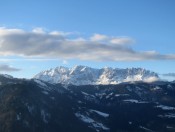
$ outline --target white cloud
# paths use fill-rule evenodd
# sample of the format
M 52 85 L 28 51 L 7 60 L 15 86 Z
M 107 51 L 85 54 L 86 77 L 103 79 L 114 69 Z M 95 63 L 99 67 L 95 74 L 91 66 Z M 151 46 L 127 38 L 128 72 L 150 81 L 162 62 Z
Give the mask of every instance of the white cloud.
M 5 64 L 1 64 L 0 67 L 0 72 L 11 72 L 20 71 L 22 69 L 15 68 L 11 66 Z
M 75 34 L 79 34 L 76 32 L 70 32 L 56 31 L 52 31 L 48 34 L 53 35 L 57 35 L 66 36 Z
M 43 28 L 38 27 L 36 28 L 35 28 L 31 31 L 34 33 L 44 34 L 45 32 Z
M 160 80 L 158 78 L 154 77 L 150 77 L 146 79 L 145 78 L 144 82 L 148 82 L 149 83 L 154 82 Z
M 109 43 L 114 44 L 121 45 L 134 43 L 134 40 L 132 38 L 126 37 L 117 37 L 109 36 L 101 34 L 94 34 L 94 35 L 90 37 L 91 42 L 92 41 Z
M 46 32 L 42 33 L 42 29 L 38 29 L 34 31 L 29 32 L 21 29 L 16 29 L 0 28 L 0 56 L 20 56 L 31 59 L 39 58 L 40 59 L 66 59 L 64 60 L 71 59 L 89 60 L 102 61 L 129 61 L 152 60 L 175 60 L 175 54 L 161 54 L 157 52 L 153 51 L 136 51 L 129 47 L 125 44 L 133 42 L 133 39 L 126 37 L 112 37 L 104 35 L 96 34 L 92 36 L 90 40 L 83 38 L 80 39 L 80 37 L 71 39 L 63 34 L 58 34 L 56 35 L 50 32 Z M 112 39 L 116 44 L 111 43 Z
M 25 33 L 23 30 L 19 29 L 8 29 L 4 27 L 0 27 L 0 36 L 3 36 L 13 34 L 21 34 Z
M 113 38 L 109 41 L 113 44 L 119 44 L 117 45 L 129 44 L 134 43 L 134 40 L 132 38 L 126 37 L 119 37 L 117 38 Z
M 93 41 L 103 41 L 108 39 L 108 36 L 100 34 L 94 34 L 91 38 L 90 36 L 90 40 Z

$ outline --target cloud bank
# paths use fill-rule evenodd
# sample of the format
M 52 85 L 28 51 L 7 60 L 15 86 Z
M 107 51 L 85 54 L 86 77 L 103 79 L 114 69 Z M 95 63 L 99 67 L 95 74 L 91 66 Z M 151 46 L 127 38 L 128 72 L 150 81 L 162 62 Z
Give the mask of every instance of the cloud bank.
M 171 77 L 175 77 L 175 73 L 165 73 L 167 74 L 163 74 L 163 76 Z
M 22 29 L 11 29 L 2 27 L 0 30 L 0 56 L 19 56 L 33 58 L 37 57 L 45 59 L 52 58 L 52 59 L 59 58 L 67 60 L 68 59 L 92 60 L 97 61 L 130 61 L 153 60 L 175 60 L 175 54 L 161 54 L 155 51 L 136 51 L 131 47 L 134 42 L 133 38 L 127 37 L 112 37 L 100 34 L 95 34 L 88 38 L 72 38 L 68 36 L 72 33 L 67 33 L 56 31 L 47 32 L 40 28 L 33 29 L 32 31 L 26 31 Z
M 5 64 L 1 64 L 3 65 L 0 65 L 0 72 L 11 72 L 20 71 L 22 69 L 18 69 Z

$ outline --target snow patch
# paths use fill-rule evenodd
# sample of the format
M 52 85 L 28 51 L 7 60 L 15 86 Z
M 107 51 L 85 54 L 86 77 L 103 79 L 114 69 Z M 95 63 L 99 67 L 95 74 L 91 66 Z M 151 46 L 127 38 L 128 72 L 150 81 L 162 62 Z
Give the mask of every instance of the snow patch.
M 86 96 L 91 96 L 91 97 L 95 98 L 95 96 L 84 92 L 81 93 L 84 94 Z
M 127 122 L 130 124 L 128 125 L 132 125 L 132 122 L 131 121 Z
M 157 108 L 161 108 L 163 110 L 175 110 L 175 107 L 167 106 L 163 105 L 154 106 Z
M 162 89 L 158 86 L 157 85 L 154 89 L 153 87 L 153 90 L 160 90 Z
M 28 110 L 32 115 L 33 109 L 34 111 L 34 106 L 29 106 L 28 104 L 26 105 Z
M 140 101 L 133 99 L 127 99 L 122 101 L 126 102 L 137 103 L 149 103 L 145 101 Z
M 91 124 L 98 132 L 98 129 L 109 130 L 111 129 L 109 128 L 108 128 L 101 123 L 98 122 L 87 116 L 83 115 L 78 112 L 74 114 L 76 115 L 75 116 L 81 120 L 82 121 L 86 123 Z
M 35 79 L 33 80 L 38 84 L 43 87 L 48 87 L 46 84 L 39 80 Z
M 47 113 L 43 110 L 41 110 L 40 114 L 41 112 L 41 116 L 42 118 L 44 123 L 48 123 L 48 120 L 47 120 L 50 116 L 51 115 Z
M 149 132 L 154 132 L 154 131 L 145 127 L 141 126 L 138 127 L 142 129 L 143 129 Z
M 167 129 L 175 129 L 175 128 L 170 126 L 166 126 Z
M 158 117 L 165 118 L 175 118 L 175 113 L 167 113 L 169 114 L 162 115 L 158 115 Z
M 82 101 L 78 100 L 78 103 L 80 104 L 84 103 Z
M 129 94 L 115 94 L 115 97 L 125 96 L 129 96 Z
M 53 100 L 55 100 L 55 97 L 49 97 Z
M 93 110 L 91 108 L 90 112 L 94 112 L 101 116 L 105 117 L 105 118 L 109 117 L 109 114 L 99 111 L 95 110 Z
M 42 91 L 42 93 L 47 95 L 50 94 L 46 91 Z
M 106 96 L 106 99 L 110 98 L 113 94 L 113 92 L 109 94 Z
M 20 113 L 16 115 L 16 119 L 17 121 L 21 120 L 21 113 Z

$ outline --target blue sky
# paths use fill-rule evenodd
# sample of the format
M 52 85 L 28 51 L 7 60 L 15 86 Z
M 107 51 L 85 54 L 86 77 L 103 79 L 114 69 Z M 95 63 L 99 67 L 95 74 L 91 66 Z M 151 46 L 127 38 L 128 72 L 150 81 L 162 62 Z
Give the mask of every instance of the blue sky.
M 29 78 L 41 71 L 44 70 L 61 65 L 69 67 L 76 65 L 85 65 L 97 68 L 100 68 L 105 66 L 122 68 L 131 67 L 142 67 L 162 74 L 169 73 L 175 73 L 175 16 L 174 18 L 175 10 L 175 0 L 101 0 L 47 0 L 7 0 L 5 1 L 1 1 L 0 8 L 0 72 L 9 74 L 18 77 L 25 77 Z

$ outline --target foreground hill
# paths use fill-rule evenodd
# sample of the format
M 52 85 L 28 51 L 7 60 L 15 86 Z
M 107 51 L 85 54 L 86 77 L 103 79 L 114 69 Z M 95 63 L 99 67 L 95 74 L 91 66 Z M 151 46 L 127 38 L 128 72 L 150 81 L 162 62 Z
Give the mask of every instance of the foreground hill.
M 163 132 L 167 131 L 171 132 L 175 131 L 175 82 L 164 82 L 148 83 L 140 82 L 129 84 L 131 83 L 123 83 L 115 85 L 89 85 L 77 86 L 73 85 L 51 84 L 37 79 L 27 80 L 16 79 L 6 76 L 1 75 L 0 78 L 1 85 L 0 86 L 0 131 L 5 132 L 71 132 L 106 132 L 135 131 L 139 132 L 152 131 L 158 131 Z

